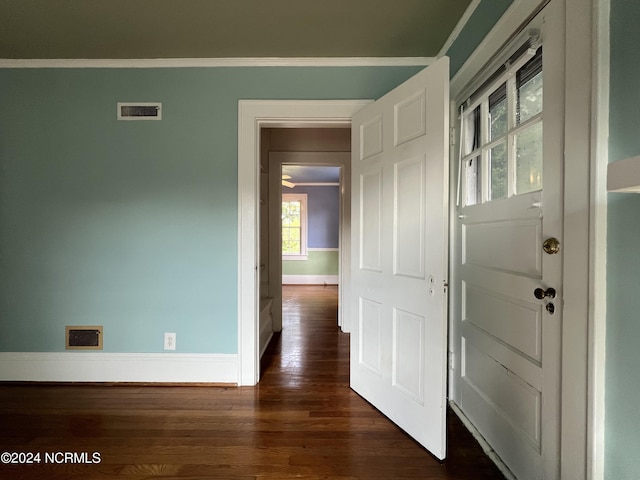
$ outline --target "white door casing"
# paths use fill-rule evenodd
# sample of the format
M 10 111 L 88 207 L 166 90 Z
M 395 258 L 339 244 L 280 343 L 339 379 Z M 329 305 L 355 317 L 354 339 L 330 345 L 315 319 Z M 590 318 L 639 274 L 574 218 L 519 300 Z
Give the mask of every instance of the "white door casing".
M 353 320 L 351 338 L 351 387 L 441 460 L 446 455 L 446 290 L 448 259 L 447 247 L 448 229 L 447 211 L 448 177 L 448 86 L 449 63 L 445 56 L 354 116 L 352 124 L 352 263 L 351 316 Z
M 256 385 L 259 378 L 259 326 L 258 322 L 259 288 L 258 254 L 259 250 L 259 192 L 258 183 L 260 167 L 260 150 L 259 145 L 260 127 L 309 128 L 329 126 L 350 126 L 352 115 L 372 102 L 368 100 L 240 100 L 238 107 L 238 247 L 239 255 L 238 274 L 238 385 Z M 342 265 L 341 279 L 349 279 L 349 269 Z M 345 315 L 342 322 L 349 322 L 349 317 Z M 344 292 L 345 303 L 348 294 Z M 350 246 L 344 245 L 345 250 Z
M 279 206 L 282 193 L 281 182 L 282 178 L 281 174 L 282 166 L 286 164 L 340 167 L 339 238 L 338 324 L 343 332 L 348 333 L 350 326 L 348 321 L 344 321 L 344 311 L 349 308 L 345 298 L 349 297 L 349 289 L 348 272 L 350 268 L 350 227 L 351 223 L 350 210 L 351 206 L 350 191 L 350 152 L 273 152 L 269 153 L 270 197 L 269 204 Z M 274 299 L 272 310 L 275 331 L 280 331 L 282 327 L 282 255 L 280 249 L 270 249 L 270 270 L 269 275 L 272 295 Z M 280 245 L 282 240 L 279 228 L 274 228 L 270 233 L 270 245 Z M 280 225 L 281 219 L 281 212 L 279 208 L 270 208 L 271 221 L 272 225 Z M 349 184 L 347 188 L 342 187 Z

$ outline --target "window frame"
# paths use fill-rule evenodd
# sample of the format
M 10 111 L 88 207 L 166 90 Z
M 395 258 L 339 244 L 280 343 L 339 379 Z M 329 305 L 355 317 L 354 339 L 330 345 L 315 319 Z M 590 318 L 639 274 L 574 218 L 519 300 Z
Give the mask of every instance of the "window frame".
M 519 134 L 538 124 L 543 124 L 543 110 L 518 125 L 516 116 L 517 88 L 516 82 L 517 72 L 525 65 L 536 56 L 539 47 L 535 48 L 531 47 L 527 52 L 508 65 L 504 72 L 492 80 L 490 84 L 482 87 L 480 91 L 473 95 L 473 99 L 462 104 L 459 111 L 463 119 L 460 135 L 461 163 L 461 208 L 471 207 L 493 201 L 508 199 L 520 194 L 516 192 L 516 139 Z M 506 151 L 507 175 L 506 196 L 492 199 L 491 182 L 490 153 L 492 149 L 504 143 Z M 507 119 L 506 132 L 491 139 L 491 132 L 489 102 L 489 97 L 504 84 L 506 85 Z M 474 146 L 468 153 L 464 151 L 467 125 L 472 121 L 473 113 L 476 108 L 480 108 L 480 137 L 478 146 Z M 469 190 L 467 175 L 469 161 L 479 159 L 479 167 L 476 175 L 480 177 L 480 183 L 476 184 L 476 201 L 468 204 Z M 540 189 L 531 191 L 538 191 L 545 187 L 543 183 Z
M 281 203 L 300 201 L 300 253 L 296 254 L 288 253 L 286 254 L 282 252 L 282 238 L 283 226 L 281 221 L 280 230 L 280 247 L 282 259 L 284 261 L 294 260 L 295 261 L 304 261 L 308 259 L 308 194 L 304 193 L 283 193 L 281 197 Z

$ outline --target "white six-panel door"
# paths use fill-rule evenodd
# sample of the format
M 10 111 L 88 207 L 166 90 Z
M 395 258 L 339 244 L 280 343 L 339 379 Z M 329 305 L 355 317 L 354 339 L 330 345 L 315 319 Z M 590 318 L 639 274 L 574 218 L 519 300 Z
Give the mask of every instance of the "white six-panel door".
M 352 282 L 351 387 L 440 459 L 446 456 L 446 293 L 447 271 L 448 109 L 449 62 L 444 57 L 354 116 L 352 126 Z

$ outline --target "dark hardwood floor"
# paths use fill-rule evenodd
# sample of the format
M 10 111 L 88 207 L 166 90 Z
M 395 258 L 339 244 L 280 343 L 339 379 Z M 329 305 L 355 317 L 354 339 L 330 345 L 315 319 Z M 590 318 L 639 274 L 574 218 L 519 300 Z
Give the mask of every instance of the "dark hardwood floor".
M 275 338 L 263 359 L 263 377 L 257 387 L 58 385 L 0 384 L 0 452 L 17 452 L 40 455 L 40 463 L 25 465 L 0 464 L 0 479 L 153 479 L 340 479 L 433 479 L 482 480 L 503 478 L 458 419 L 450 413 L 448 420 L 448 459 L 440 463 L 349 388 L 349 336 L 340 332 L 336 325 L 337 292 L 335 287 L 284 287 L 284 331 Z

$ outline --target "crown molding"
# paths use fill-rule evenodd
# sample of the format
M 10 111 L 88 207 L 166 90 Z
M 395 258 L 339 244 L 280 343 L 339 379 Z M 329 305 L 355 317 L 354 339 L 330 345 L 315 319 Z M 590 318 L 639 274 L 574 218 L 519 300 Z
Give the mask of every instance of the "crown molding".
M 449 49 L 453 44 L 467 24 L 473 14 L 477 8 L 480 4 L 481 0 L 472 0 L 462 16 L 449 36 L 445 42 L 437 56 L 439 58 L 446 55 Z
M 300 57 L 293 58 L 262 57 L 258 58 L 168 58 L 146 59 L 0 59 L 0 68 L 163 68 L 200 68 L 223 67 L 341 67 L 378 66 L 387 67 L 410 66 L 427 66 L 433 63 L 436 59 L 435 57 Z

